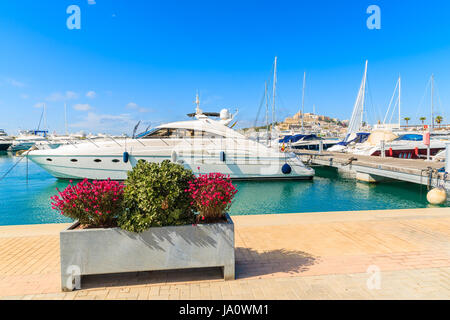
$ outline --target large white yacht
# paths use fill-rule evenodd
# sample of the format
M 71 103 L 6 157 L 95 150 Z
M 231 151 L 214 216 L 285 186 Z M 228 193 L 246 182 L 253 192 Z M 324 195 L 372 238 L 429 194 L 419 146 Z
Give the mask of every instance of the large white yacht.
M 48 132 L 45 130 L 30 130 L 26 131 L 21 131 L 17 137 L 15 139 L 11 147 L 11 151 L 21 151 L 28 150 L 36 144 L 36 143 L 41 142 L 46 142 L 47 140 L 46 136 Z
M 13 141 L 6 133 L 3 129 L 0 129 L 0 151 L 5 151 L 12 145 Z
M 212 172 L 218 172 L 230 175 L 232 179 L 311 179 L 314 175 L 314 170 L 305 166 L 293 153 L 283 152 L 247 138 L 228 126 L 233 118 L 227 109 L 220 111 L 220 118 L 215 120 L 202 112 L 197 105 L 196 113 L 192 115 L 194 120 L 174 122 L 158 126 L 151 130 L 140 134 L 133 138 L 111 139 L 104 141 L 90 141 L 74 144 L 62 145 L 54 149 L 35 150 L 28 153 L 28 157 L 55 177 L 59 178 L 82 179 L 107 179 L 124 180 L 127 176 L 127 172 L 134 167 L 139 159 L 151 162 L 160 162 L 164 160 L 170 160 L 193 170 L 194 174 L 202 174 Z

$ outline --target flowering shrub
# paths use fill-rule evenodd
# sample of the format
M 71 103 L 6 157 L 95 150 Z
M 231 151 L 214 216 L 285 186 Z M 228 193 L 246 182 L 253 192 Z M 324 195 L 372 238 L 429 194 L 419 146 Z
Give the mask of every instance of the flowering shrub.
M 62 192 L 57 189 L 58 195 L 52 196 L 52 209 L 59 211 L 63 215 L 73 219 L 77 220 L 82 224 L 97 227 L 108 227 L 113 225 L 113 220 L 118 217 L 122 210 L 123 190 L 123 184 L 109 179 L 104 181 L 95 181 L 90 182 L 86 179 L 73 186 L 71 182 Z
M 194 176 L 191 170 L 186 169 L 181 165 L 165 160 L 160 163 L 150 163 L 140 160 L 132 170 L 128 172 L 128 176 L 125 182 L 124 195 L 124 211 L 118 220 L 118 226 L 123 229 L 132 232 L 142 232 L 151 227 L 181 225 L 192 223 L 195 221 L 195 216 L 190 203 L 190 196 L 183 191 L 188 187 L 188 181 L 192 180 Z
M 184 190 L 191 195 L 192 200 L 191 204 L 199 213 L 198 218 L 202 220 L 213 221 L 223 218 L 225 213 L 229 208 L 233 198 L 237 191 L 231 182 L 230 177 L 220 173 L 210 173 L 208 174 L 200 175 L 196 178 L 190 181 L 189 182 L 189 188 Z

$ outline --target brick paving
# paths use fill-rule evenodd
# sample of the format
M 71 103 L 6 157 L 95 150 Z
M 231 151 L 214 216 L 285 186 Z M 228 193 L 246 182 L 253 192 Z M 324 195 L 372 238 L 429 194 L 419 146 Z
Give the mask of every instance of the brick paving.
M 234 216 L 236 235 L 236 281 L 223 281 L 220 269 L 203 269 L 131 273 L 107 275 L 85 276 L 82 281 L 82 289 L 66 293 L 60 291 L 59 258 L 59 233 L 66 225 L 62 224 L 0 227 L 0 299 L 450 299 L 450 208 L 432 208 L 424 209 L 313 213 L 269 215 Z M 380 270 L 375 277 L 370 270 Z

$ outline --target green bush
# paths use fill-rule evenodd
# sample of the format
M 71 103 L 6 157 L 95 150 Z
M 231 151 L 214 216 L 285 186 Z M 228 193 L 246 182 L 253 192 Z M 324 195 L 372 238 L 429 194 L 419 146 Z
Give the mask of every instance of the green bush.
M 190 194 L 185 190 L 189 188 L 189 183 L 194 177 L 192 171 L 166 160 L 161 163 L 148 163 L 140 159 L 132 171 L 128 172 L 128 176 L 125 182 L 123 206 L 124 204 L 124 211 L 118 220 L 118 226 L 125 230 L 133 232 L 141 232 L 155 226 L 180 225 L 189 224 L 195 222 L 195 216 L 190 203 L 191 201 Z

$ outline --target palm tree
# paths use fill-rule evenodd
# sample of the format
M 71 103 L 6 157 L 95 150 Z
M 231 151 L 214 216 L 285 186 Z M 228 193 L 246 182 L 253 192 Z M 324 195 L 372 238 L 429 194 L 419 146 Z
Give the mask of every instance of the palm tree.
M 426 117 L 421 117 L 419 119 L 422 123 L 423 126 L 425 119 L 426 121 Z
M 443 117 L 441 116 L 437 116 L 435 119 L 436 122 L 439 126 L 440 128 L 440 124 L 443 120 Z
M 408 125 L 408 122 L 412 119 L 409 117 L 405 117 L 404 120 L 406 121 L 406 125 Z

